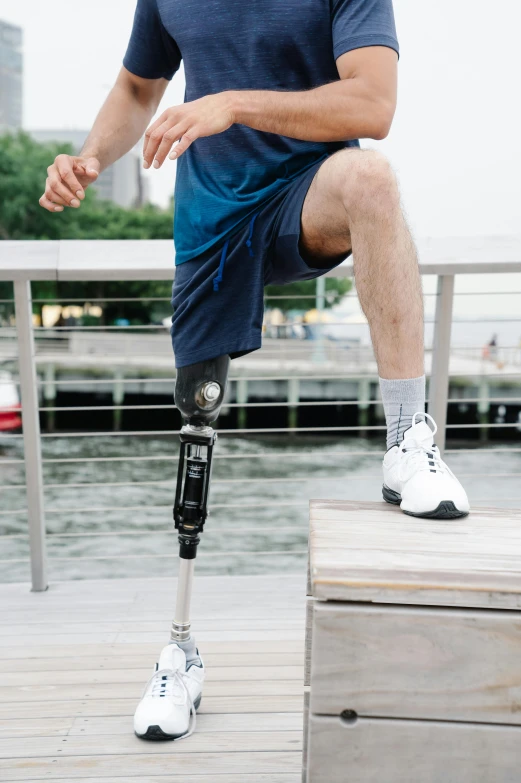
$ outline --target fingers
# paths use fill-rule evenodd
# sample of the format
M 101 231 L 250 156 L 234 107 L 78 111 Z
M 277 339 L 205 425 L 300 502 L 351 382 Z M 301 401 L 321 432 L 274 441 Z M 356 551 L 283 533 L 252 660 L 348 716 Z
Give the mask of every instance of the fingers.
M 157 169 L 161 167 L 172 148 L 173 144 L 181 139 L 185 133 L 188 133 L 188 128 L 184 125 L 179 124 L 164 133 L 163 138 L 155 155 L 153 162 L 153 166 Z M 172 152 L 170 156 L 172 158 Z
M 47 198 L 45 194 L 39 199 L 40 206 L 50 212 L 63 212 L 64 207 L 56 204 Z
M 145 164 L 145 168 L 148 168 L 151 164 L 153 157 L 149 159 L 148 148 L 149 144 L 151 144 L 151 136 L 162 126 L 167 124 L 169 128 L 174 124 L 171 118 L 172 110 L 168 109 L 161 114 L 161 115 L 147 130 L 144 137 L 143 154 Z M 146 164 L 149 160 L 148 167 Z
M 183 134 L 179 142 L 171 153 L 170 152 L 169 158 L 172 160 L 179 158 L 199 136 L 199 133 L 196 126 Z
M 48 199 L 63 206 L 70 206 L 77 209 L 80 205 L 80 199 L 76 196 L 72 195 L 69 189 L 55 174 L 47 178 L 45 194 Z M 83 193 L 83 189 L 80 190 Z
M 81 168 L 82 172 L 88 177 L 91 182 L 98 178 L 101 168 L 100 162 L 96 158 L 93 157 L 82 160 L 78 164 Z
M 67 155 L 59 155 L 55 161 L 54 167 L 60 180 L 60 184 L 63 183 L 63 187 L 67 187 L 70 194 L 69 204 L 73 200 L 83 199 L 85 196 L 83 188 L 73 172 L 73 159 Z M 62 191 L 62 187 L 56 188 L 53 181 L 52 186 L 55 191 L 66 198 Z M 54 178 L 54 172 L 49 172 L 50 179 Z
M 144 160 L 144 168 L 148 169 L 152 164 L 165 134 L 172 129 L 172 121 L 166 121 L 155 127 L 153 126 L 147 130 L 145 137 Z M 170 144 L 172 147 L 173 139 Z

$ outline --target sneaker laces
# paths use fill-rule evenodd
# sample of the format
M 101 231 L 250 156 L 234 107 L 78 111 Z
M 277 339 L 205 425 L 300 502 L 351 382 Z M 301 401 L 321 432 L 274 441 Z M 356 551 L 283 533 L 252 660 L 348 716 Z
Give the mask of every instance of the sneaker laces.
M 441 457 L 437 447 L 433 442 L 429 447 L 414 438 L 413 429 L 409 435 L 405 434 L 400 449 L 406 455 L 405 460 L 410 466 L 419 471 L 445 472 L 446 466 Z M 427 424 L 428 420 L 432 426 L 432 437 L 436 434 L 438 428 L 433 418 L 428 413 L 418 412 L 414 414 L 412 421 L 412 426 L 417 425 L 417 417 L 422 416 Z
M 178 670 L 165 669 L 155 672 L 150 679 L 145 689 L 145 693 L 153 697 L 165 697 L 174 695 L 175 685 L 180 685 L 186 695 L 190 709 L 190 715 L 189 724 L 187 732 L 177 739 L 185 739 L 191 736 L 195 730 L 196 726 L 196 712 L 191 694 L 188 686 L 185 680 L 186 673 L 182 673 Z

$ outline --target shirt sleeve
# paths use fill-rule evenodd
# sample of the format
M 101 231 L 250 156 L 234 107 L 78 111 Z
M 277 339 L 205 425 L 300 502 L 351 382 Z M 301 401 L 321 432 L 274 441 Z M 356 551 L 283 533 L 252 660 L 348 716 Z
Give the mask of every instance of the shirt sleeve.
M 346 52 L 356 49 L 371 46 L 386 46 L 393 49 L 399 54 L 399 47 L 396 32 L 392 0 L 333 0 L 332 15 L 332 27 L 334 54 L 335 60 Z
M 170 80 L 178 69 L 181 61 L 181 54 L 175 42 L 164 27 L 157 5 L 157 0 L 138 0 L 129 45 L 123 61 L 124 67 L 132 73 L 143 78 L 153 79 L 164 78 Z

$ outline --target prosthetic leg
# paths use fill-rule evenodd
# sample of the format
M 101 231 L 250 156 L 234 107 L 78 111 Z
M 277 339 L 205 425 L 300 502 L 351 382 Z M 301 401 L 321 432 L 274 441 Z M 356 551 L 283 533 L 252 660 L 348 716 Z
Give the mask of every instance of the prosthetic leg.
M 218 417 L 226 388 L 230 359 L 227 355 L 178 369 L 175 391 L 175 401 L 185 423 L 180 432 L 181 445 L 174 510 L 174 520 L 179 539 L 179 571 L 176 609 L 171 631 L 171 642 L 184 646 L 191 641 L 190 609 L 195 561 L 200 540 L 208 514 L 207 508 L 211 474 L 213 451 L 217 436 L 210 425 Z

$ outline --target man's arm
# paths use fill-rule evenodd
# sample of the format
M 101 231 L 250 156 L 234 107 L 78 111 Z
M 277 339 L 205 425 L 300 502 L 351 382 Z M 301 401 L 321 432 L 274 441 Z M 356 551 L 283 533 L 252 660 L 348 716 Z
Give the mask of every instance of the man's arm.
M 52 212 L 62 212 L 65 206 L 79 207 L 86 187 L 97 179 L 99 173 L 124 155 L 139 141 L 156 110 L 168 84 L 166 79 L 143 79 L 122 68 L 116 82 L 98 115 L 91 131 L 79 156 L 59 155 L 49 168 L 45 191 L 39 202 L 42 207 Z
M 169 153 L 171 158 L 179 157 L 196 138 L 213 135 L 222 132 L 236 122 L 262 131 L 304 140 L 325 142 L 364 138 L 383 139 L 388 133 L 395 113 L 397 94 L 397 53 L 388 47 L 376 46 L 354 50 L 339 57 L 337 63 L 340 80 L 308 91 L 300 92 L 254 91 L 230 91 L 208 96 L 168 110 L 146 131 L 144 153 L 145 167 L 160 167 Z M 178 145 L 170 152 L 173 144 L 180 139 Z

